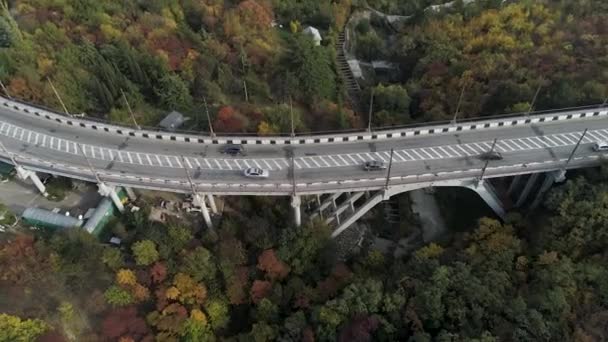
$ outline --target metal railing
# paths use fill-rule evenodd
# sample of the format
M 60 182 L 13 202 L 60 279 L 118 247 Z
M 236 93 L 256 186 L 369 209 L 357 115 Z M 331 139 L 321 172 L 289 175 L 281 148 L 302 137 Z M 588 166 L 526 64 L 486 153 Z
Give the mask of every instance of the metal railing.
M 450 120 L 443 120 L 427 122 L 421 122 L 398 125 L 382 126 L 372 127 L 370 132 L 379 133 L 385 131 L 424 127 L 429 127 L 445 125 L 458 125 L 464 123 L 470 123 L 520 117 L 525 117 L 570 111 L 593 109 L 608 108 L 608 103 L 597 104 L 535 111 L 492 115 L 470 118 L 459 119 L 457 124 Z M 331 130 L 327 130 L 300 132 L 295 132 L 295 137 L 302 137 L 335 134 L 364 133 L 370 133 L 366 128 L 353 128 L 351 129 Z M 271 135 L 260 135 L 256 133 L 238 132 L 233 133 L 219 132 L 215 132 L 215 138 L 232 137 L 288 138 L 292 136 L 290 132 L 283 132 Z M 210 132 L 206 131 L 180 130 L 170 130 L 155 126 L 140 126 L 142 130 L 179 134 L 201 135 L 210 136 Z M 97 117 L 86 116 L 78 119 L 85 121 L 95 122 L 137 131 L 138 129 L 130 125 L 115 122 Z M 68 115 L 42 105 L 29 103 L 20 99 L 8 98 L 8 100 L 49 112 L 57 116 L 69 117 Z

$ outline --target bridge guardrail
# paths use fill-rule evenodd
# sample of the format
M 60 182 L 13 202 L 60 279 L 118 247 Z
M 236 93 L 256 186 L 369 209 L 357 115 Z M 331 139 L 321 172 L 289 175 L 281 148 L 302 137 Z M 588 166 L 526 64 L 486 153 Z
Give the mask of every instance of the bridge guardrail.
M 529 115 L 520 113 L 478 118 L 471 118 L 462 120 L 455 124 L 448 121 L 415 124 L 369 131 L 334 132 L 336 133 L 318 132 L 320 134 L 288 136 L 218 136 L 214 137 L 191 133 L 177 132 L 170 132 L 157 129 L 146 129 L 138 130 L 128 126 L 114 124 L 110 124 L 102 120 L 78 119 L 17 100 L 0 97 L 0 102 L 2 106 L 63 124 L 119 135 L 159 140 L 204 144 L 218 144 L 235 143 L 247 145 L 294 145 L 317 144 L 380 140 L 457 132 L 464 131 L 522 125 L 608 115 L 608 107 L 592 106 L 577 107 L 558 110 L 531 112 Z

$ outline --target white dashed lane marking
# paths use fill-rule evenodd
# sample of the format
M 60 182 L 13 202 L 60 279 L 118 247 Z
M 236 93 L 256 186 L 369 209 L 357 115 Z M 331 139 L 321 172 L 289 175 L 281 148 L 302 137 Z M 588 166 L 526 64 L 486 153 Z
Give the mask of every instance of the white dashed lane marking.
M 4 122 L 0 122 L 0 134 L 40 147 L 77 155 L 84 152 L 87 157 L 100 160 L 112 160 L 124 163 L 138 164 L 146 166 L 175 167 L 182 168 L 182 162 L 178 156 L 153 154 L 124 151 L 82 144 L 83 152 L 78 148 L 77 143 L 23 128 Z M 489 150 L 492 145 L 492 141 L 483 141 L 462 144 L 448 145 L 409 149 L 395 150 L 393 154 L 393 162 L 402 162 L 443 159 L 477 155 Z M 356 166 L 370 160 L 381 160 L 388 163 L 390 156 L 390 151 L 380 151 L 376 152 L 368 152 L 296 157 L 293 162 L 297 169 L 307 168 L 311 169 L 318 168 Z M 498 140 L 495 147 L 499 152 L 509 152 L 576 145 L 581 136 L 582 132 L 569 132 L 543 136 L 527 137 L 512 139 Z M 200 168 L 204 166 L 208 169 L 228 170 L 239 169 L 253 166 L 274 170 L 292 167 L 290 160 L 282 158 L 256 159 L 214 159 L 187 157 L 183 161 L 188 168 Z M 583 142 L 587 143 L 608 140 L 608 129 L 587 131 Z

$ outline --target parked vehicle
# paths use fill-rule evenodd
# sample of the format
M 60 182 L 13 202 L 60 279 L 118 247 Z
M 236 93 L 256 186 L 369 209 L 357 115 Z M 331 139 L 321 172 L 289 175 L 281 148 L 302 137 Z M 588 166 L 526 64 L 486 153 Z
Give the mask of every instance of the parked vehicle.
M 226 154 L 228 154 L 232 156 L 241 155 L 245 155 L 244 147 L 242 145 L 238 144 L 227 144 L 222 147 L 221 152 L 221 153 Z
M 601 151 L 605 151 L 608 150 L 608 142 L 602 141 L 600 142 L 596 142 L 593 147 L 593 150 L 597 152 Z
M 269 176 L 269 171 L 264 169 L 253 167 L 252 167 L 245 169 L 243 172 L 244 176 L 248 177 L 249 178 L 268 178 Z
M 374 160 L 370 160 L 372 161 L 366 161 L 363 165 L 364 170 L 367 171 L 372 171 L 383 170 L 387 168 L 386 164 L 382 161 Z
M 490 151 L 483 153 L 478 156 L 480 160 L 502 160 L 503 158 L 501 153 L 497 151 Z

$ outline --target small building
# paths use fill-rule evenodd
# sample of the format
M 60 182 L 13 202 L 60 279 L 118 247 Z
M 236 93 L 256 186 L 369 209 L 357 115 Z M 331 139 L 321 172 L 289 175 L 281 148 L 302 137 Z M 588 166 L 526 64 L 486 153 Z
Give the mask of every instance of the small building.
M 83 227 L 86 231 L 95 236 L 99 237 L 110 220 L 114 217 L 118 210 L 117 210 L 112 201 L 105 196 L 91 214 L 88 211 L 85 217 L 89 217 Z M 119 188 L 117 194 L 123 204 L 124 204 L 128 201 L 128 197 L 125 192 L 124 188 Z
M 309 36 L 312 38 L 316 46 L 319 46 L 322 40 L 322 37 L 318 29 L 315 28 L 311 26 L 307 26 L 302 32 L 302 34 Z
M 177 129 L 180 128 L 187 119 L 182 113 L 175 111 L 171 111 L 159 124 L 159 126 L 168 130 L 172 131 Z
M 95 209 L 90 217 L 86 222 L 83 228 L 92 235 L 99 236 L 99 235 L 107 223 L 110 221 L 114 214 L 114 206 L 110 199 L 106 198 L 103 198 L 97 208 Z
M 78 227 L 82 227 L 83 221 L 74 217 L 64 215 L 40 208 L 26 208 L 22 215 L 23 221 L 32 226 L 40 228 L 60 229 Z

